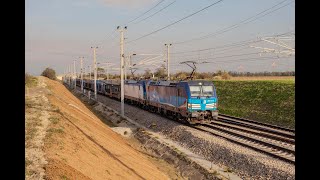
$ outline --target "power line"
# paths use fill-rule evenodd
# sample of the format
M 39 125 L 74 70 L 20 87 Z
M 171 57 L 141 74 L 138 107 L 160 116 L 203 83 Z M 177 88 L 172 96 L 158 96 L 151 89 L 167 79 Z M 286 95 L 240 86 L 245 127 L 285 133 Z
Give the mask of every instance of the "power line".
M 214 53 L 210 52 L 199 54 L 184 55 L 176 56 L 171 56 L 175 59 L 185 57 L 194 57 L 198 56 L 199 57 L 200 55 L 203 56 L 215 57 L 216 55 L 227 54 L 225 53 L 230 52 L 230 49 L 233 53 L 233 51 L 237 51 L 252 48 L 248 46 L 243 46 L 245 47 L 240 46 L 238 47 L 232 47 L 227 49 L 223 49 L 221 53 L 221 50 L 217 51 L 219 52 L 218 54 L 215 50 Z M 231 49 L 237 48 L 241 47 L 243 47 L 239 49 L 233 50 Z
M 181 54 L 192 53 L 206 51 L 210 50 L 219 51 L 223 51 L 240 47 L 253 43 L 261 42 L 263 40 L 259 40 L 249 39 L 250 40 L 246 40 L 232 43 L 220 46 L 208 48 L 195 50 L 187 51 L 183 51 L 171 53 L 174 57 L 177 57 L 176 54 Z M 282 36 L 294 32 L 294 30 L 275 35 L 272 36 Z M 184 56 L 177 56 L 180 57 L 186 57 Z M 222 54 L 224 53 L 220 53 L 218 54 Z M 217 55 L 216 53 L 215 55 Z M 187 54 L 186 56 L 188 56 Z
M 250 53 L 238 54 L 225 56 L 215 57 L 213 59 L 227 58 L 232 57 L 242 56 L 251 55 L 262 54 L 260 52 L 256 52 L 254 53 Z M 212 58 L 207 58 L 205 59 L 200 59 L 203 60 L 209 60 Z
M 145 37 L 150 36 L 150 35 L 160 31 L 171 26 L 184 20 L 204 10 L 210 8 L 210 7 L 215 5 L 223 1 L 224 0 L 220 0 L 216 2 L 211 4 L 210 5 L 203 8 L 187 16 L 183 17 L 183 18 L 176 21 L 159 29 L 152 32 L 144 35 L 138 38 L 131 41 L 127 42 L 128 43 L 139 40 Z
M 174 1 L 168 5 L 163 8 L 159 10 L 153 14 L 133 24 L 137 24 L 151 17 L 152 17 L 158 13 L 172 5 L 172 4 L 176 2 L 176 0 Z
M 154 6 L 147 11 L 143 13 L 137 17 L 125 24 L 128 24 L 143 16 L 144 15 L 149 12 L 156 7 L 165 0 L 162 0 L 160 1 Z
M 251 61 L 265 60 L 269 60 L 280 59 L 282 59 L 277 56 L 272 56 L 270 57 L 264 57 L 248 58 L 239 59 L 231 60 L 225 60 L 221 61 L 207 62 L 206 62 L 202 64 L 213 63 L 225 63 L 236 62 Z M 284 58 L 288 58 L 286 57 L 281 57 Z
M 243 41 L 232 43 L 225 45 L 209 48 L 203 49 L 194 50 L 190 51 L 183 51 L 171 53 L 172 54 L 182 54 L 194 52 L 205 51 L 214 49 L 215 50 L 227 47 L 242 46 L 252 43 L 262 41 L 260 40 L 255 40 L 257 41 L 251 40 L 247 40 Z
M 199 40 L 207 38 L 211 36 L 215 36 L 226 32 L 236 28 L 240 26 L 242 24 L 244 25 L 263 17 L 286 6 L 287 6 L 295 1 L 291 1 L 291 2 L 280 7 L 276 9 L 265 14 L 262 13 L 264 13 L 272 9 L 273 9 L 283 3 L 287 1 L 288 0 L 285 0 L 278 3 L 270 8 L 267 9 L 257 14 L 239 22 L 239 23 L 234 24 L 223 29 L 218 30 L 217 32 L 211 33 L 207 35 L 201 37 L 195 38 L 189 40 L 172 43 L 175 44 L 181 44 L 191 42 L 197 40 Z M 261 15 L 262 14 L 264 15 Z M 262 16 L 259 16 L 260 15 Z M 250 20 L 251 19 L 253 20 Z M 248 21 L 249 20 L 251 21 Z
M 109 35 L 108 37 L 107 35 L 107 38 L 103 40 L 102 41 L 102 42 L 97 45 L 101 46 L 103 43 L 103 42 L 111 39 L 115 38 L 114 33 L 115 35 L 116 30 L 112 31 Z

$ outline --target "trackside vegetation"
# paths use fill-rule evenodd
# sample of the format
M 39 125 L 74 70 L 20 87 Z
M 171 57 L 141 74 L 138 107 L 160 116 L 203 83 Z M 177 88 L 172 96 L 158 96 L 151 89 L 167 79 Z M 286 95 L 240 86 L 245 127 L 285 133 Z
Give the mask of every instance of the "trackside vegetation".
M 37 78 L 27 73 L 25 73 L 25 86 L 31 88 L 29 87 L 33 87 L 36 86 L 38 82 Z
M 252 80 L 248 81 L 244 80 L 243 81 L 227 80 L 215 80 L 213 81 L 217 89 L 219 112 L 223 114 L 245 118 L 289 128 L 295 128 L 295 85 L 294 80 Z

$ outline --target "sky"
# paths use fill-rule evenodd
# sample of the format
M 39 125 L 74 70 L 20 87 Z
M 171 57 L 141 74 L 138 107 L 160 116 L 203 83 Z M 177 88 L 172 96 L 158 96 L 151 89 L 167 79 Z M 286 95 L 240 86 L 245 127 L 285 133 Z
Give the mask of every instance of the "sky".
M 80 57 L 84 57 L 84 67 L 88 68 L 93 62 L 93 51 L 90 47 L 98 47 L 96 51 L 97 61 L 101 63 L 99 66 L 106 62 L 113 63 L 110 72 L 118 73 L 120 58 L 120 34 L 116 26 L 127 27 L 124 33 L 125 39 L 124 50 L 125 55 L 134 54 L 131 58 L 132 65 L 136 63 L 137 73 L 143 72 L 147 67 L 153 71 L 161 65 L 166 63 L 167 53 L 166 43 L 171 44 L 169 54 L 170 58 L 170 72 L 192 71 L 186 64 L 179 64 L 184 61 L 197 61 L 197 72 L 210 72 L 219 70 L 234 71 L 248 71 L 252 72 L 267 71 L 295 71 L 295 59 L 294 54 L 289 55 L 284 53 L 264 52 L 262 48 L 274 49 L 278 51 L 294 52 L 295 16 L 295 4 L 293 0 L 244 0 L 240 1 L 234 0 L 185 0 L 90 0 L 26 0 L 25 13 L 25 71 L 33 75 L 39 75 L 47 67 L 53 68 L 59 74 L 64 74 L 76 59 L 76 71 L 80 72 Z M 282 46 L 270 43 L 277 40 L 268 39 L 277 35 L 289 37 L 279 41 L 286 43 Z M 217 3 L 206 9 L 198 11 L 216 2 Z M 241 42 L 256 41 L 260 39 L 265 39 L 257 42 L 247 43 Z M 239 46 L 227 46 L 239 43 Z

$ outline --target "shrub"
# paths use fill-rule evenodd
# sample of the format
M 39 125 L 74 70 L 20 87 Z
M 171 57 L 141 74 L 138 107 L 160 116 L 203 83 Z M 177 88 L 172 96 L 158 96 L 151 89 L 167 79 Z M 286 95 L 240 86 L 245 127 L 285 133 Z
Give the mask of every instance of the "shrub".
M 27 73 L 25 73 L 25 84 L 27 87 L 31 87 L 36 86 L 37 82 L 37 78 Z
M 222 79 L 227 80 L 231 78 L 231 75 L 227 72 L 223 72 L 221 76 Z
M 223 78 L 220 76 L 214 76 L 213 79 L 216 80 L 221 80 Z
M 46 68 L 42 73 L 41 75 L 53 80 L 54 80 L 58 79 L 56 77 L 56 73 L 53 69 L 49 68 Z

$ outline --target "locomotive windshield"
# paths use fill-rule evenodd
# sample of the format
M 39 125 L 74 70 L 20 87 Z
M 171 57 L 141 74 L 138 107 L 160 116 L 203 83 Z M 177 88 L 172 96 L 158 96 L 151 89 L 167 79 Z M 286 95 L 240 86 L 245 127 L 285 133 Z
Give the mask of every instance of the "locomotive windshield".
M 191 96 L 213 96 L 213 86 L 190 86 L 189 85 L 190 89 Z
M 202 92 L 203 96 L 212 96 L 213 94 L 213 86 L 202 86 Z
M 201 86 L 190 86 L 190 90 L 191 96 L 201 96 Z

